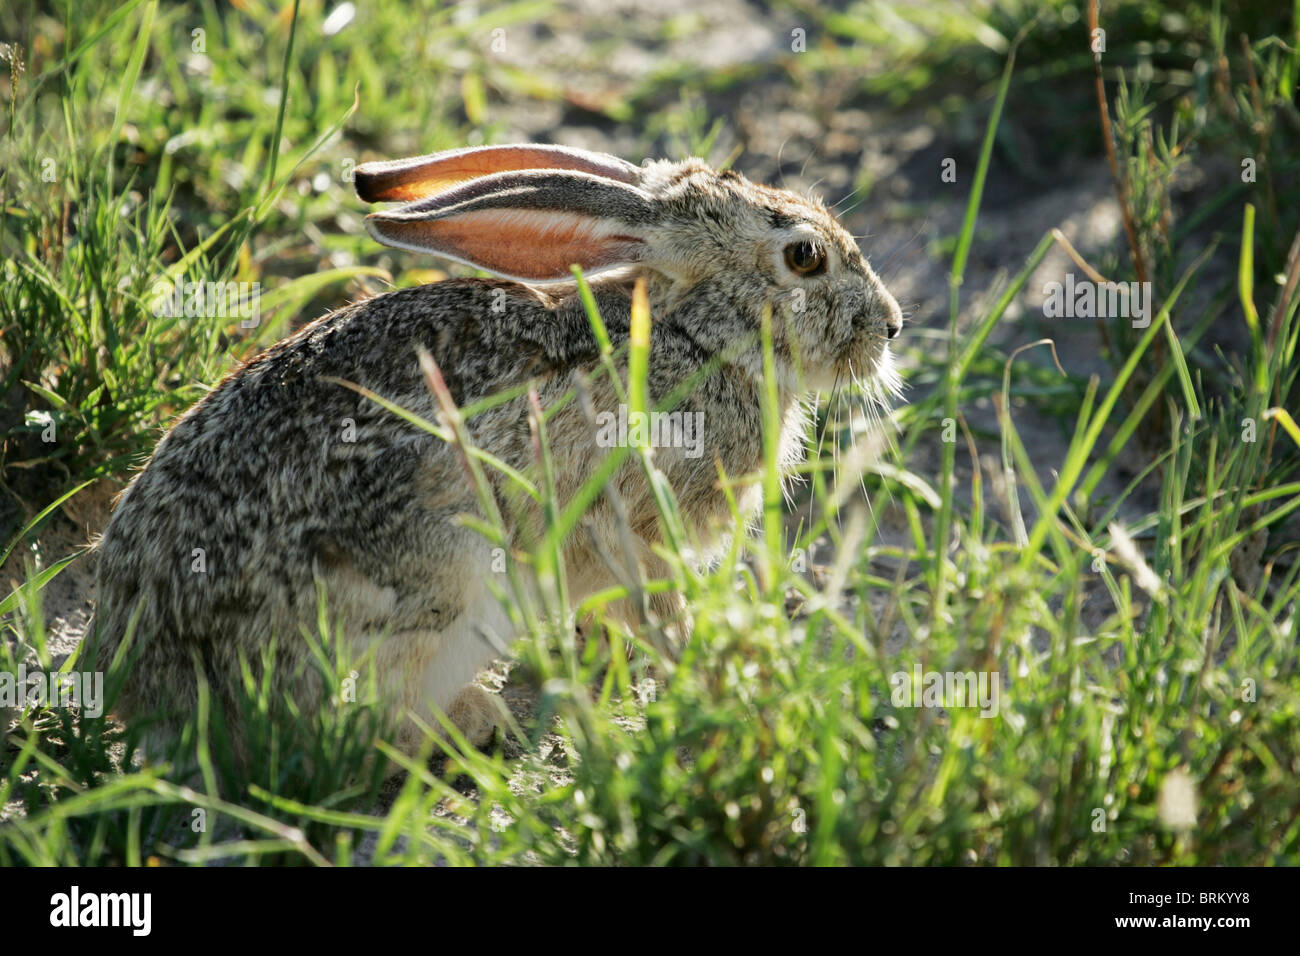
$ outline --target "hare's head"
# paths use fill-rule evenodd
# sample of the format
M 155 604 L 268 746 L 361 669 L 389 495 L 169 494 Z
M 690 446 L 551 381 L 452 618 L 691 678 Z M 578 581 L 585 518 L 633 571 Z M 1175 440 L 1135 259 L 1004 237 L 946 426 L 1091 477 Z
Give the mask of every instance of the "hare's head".
M 649 162 L 639 167 L 612 156 L 553 146 L 527 145 L 462 149 L 401 161 L 364 164 L 355 170 L 356 191 L 365 201 L 404 201 L 408 204 L 367 217 L 372 236 L 387 245 L 432 253 L 528 283 L 569 282 L 573 263 L 589 275 L 632 271 L 646 274 L 656 315 L 685 326 L 700 344 L 717 351 L 756 337 L 765 305 L 772 307 L 774 346 L 780 370 L 792 386 L 824 388 L 849 374 L 891 391 L 897 384 L 886 342 L 901 331 L 901 312 L 848 233 L 821 203 L 784 190 L 756 185 L 733 171 L 718 172 L 699 160 Z

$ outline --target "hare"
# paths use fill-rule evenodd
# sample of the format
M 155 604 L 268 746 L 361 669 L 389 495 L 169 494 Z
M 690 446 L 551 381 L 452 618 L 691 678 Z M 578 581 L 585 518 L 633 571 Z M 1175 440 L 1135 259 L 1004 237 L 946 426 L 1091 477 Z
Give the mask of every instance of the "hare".
M 677 494 L 683 519 L 703 536 L 725 534 L 732 515 L 717 475 L 746 476 L 761 468 L 763 359 L 758 332 L 765 307 L 771 307 L 783 463 L 797 463 L 805 438 L 805 395 L 851 375 L 886 397 L 899 387 L 887 342 L 901 331 L 901 312 L 852 239 L 822 204 L 692 159 L 634 164 L 607 155 L 544 144 L 462 149 L 355 168 L 355 188 L 365 202 L 406 202 L 367 217 L 366 226 L 378 242 L 475 266 L 501 278 L 451 279 L 379 295 L 319 318 L 234 371 L 178 420 L 122 495 L 98 545 L 98 627 L 101 663 L 111 659 L 131 625 L 136 656 L 119 700 L 119 717 L 161 712 L 167 728 L 195 711 L 198 662 L 237 739 L 240 658 L 255 663 L 274 637 L 282 690 L 308 702 L 322 690 L 310 677 L 288 678 L 310 653 L 302 632 L 316 623 L 320 585 L 354 649 L 369 648 L 380 686 L 399 713 L 430 717 L 439 708 L 477 745 L 494 735 L 498 705 L 472 681 L 511 641 L 510 621 L 487 585 L 493 556 L 485 538 L 455 519 L 480 508 L 457 449 L 342 384 L 358 385 L 433 422 L 439 414 L 416 353 L 428 350 L 458 407 L 530 382 L 547 410 L 588 379 L 592 408 L 614 412 L 619 403 L 570 271 L 574 263 L 587 275 L 624 376 L 634 280 L 645 278 L 652 317 L 648 393 L 656 404 L 712 361 L 722 361 L 677 407 L 702 423 L 702 449 L 657 448 L 654 460 Z M 614 583 L 601 554 L 624 554 L 628 527 L 646 576 L 668 574 L 653 547 L 659 539 L 658 515 L 644 473 L 628 460 L 591 509 L 589 535 L 574 534 L 563 552 L 575 599 Z M 559 499 L 567 502 L 608 453 L 581 402 L 568 401 L 546 422 Z M 471 441 L 518 470 L 536 472 L 524 394 L 468 419 Z M 649 612 L 684 635 L 691 623 L 680 594 L 652 594 Z M 395 744 L 413 753 L 422 737 L 407 720 Z M 761 503 L 756 487 L 740 503 L 751 514 Z M 616 518 L 610 486 L 618 492 L 627 524 Z

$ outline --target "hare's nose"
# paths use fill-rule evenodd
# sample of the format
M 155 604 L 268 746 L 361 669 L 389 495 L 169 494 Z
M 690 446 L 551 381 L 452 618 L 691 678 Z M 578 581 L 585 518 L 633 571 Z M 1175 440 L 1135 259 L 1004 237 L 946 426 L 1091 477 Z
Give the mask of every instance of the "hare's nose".
M 886 337 L 891 340 L 896 339 L 901 332 L 904 316 L 896 301 L 889 295 L 886 307 L 884 321 Z

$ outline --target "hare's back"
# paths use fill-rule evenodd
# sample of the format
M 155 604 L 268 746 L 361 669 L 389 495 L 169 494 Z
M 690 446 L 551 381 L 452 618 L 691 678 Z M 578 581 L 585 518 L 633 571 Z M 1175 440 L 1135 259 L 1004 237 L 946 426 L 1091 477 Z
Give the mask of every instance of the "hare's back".
M 240 614 L 262 607 L 272 617 L 297 613 L 288 606 L 314 597 L 314 578 L 321 570 L 395 589 L 394 599 L 400 604 L 403 573 L 419 567 L 439 541 L 429 526 L 446 524 L 450 515 L 465 509 L 467 494 L 452 494 L 464 484 L 448 446 L 339 382 L 355 383 L 428 418 L 434 410 L 416 358 L 416 344 L 434 350 L 456 341 L 465 317 L 439 319 L 420 309 L 420 289 L 373 299 L 317 321 L 234 372 L 176 423 L 119 503 L 100 545 L 100 602 L 103 613 L 146 597 L 146 615 L 160 618 L 158 626 L 187 632 L 218 625 L 222 608 Z

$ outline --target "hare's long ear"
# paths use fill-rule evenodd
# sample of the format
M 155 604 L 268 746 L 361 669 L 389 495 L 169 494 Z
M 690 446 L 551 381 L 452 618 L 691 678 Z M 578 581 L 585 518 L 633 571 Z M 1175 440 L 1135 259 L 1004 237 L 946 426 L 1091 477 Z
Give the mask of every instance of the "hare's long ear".
M 636 183 L 640 168 L 616 157 L 568 147 L 529 144 L 464 148 L 409 159 L 361 164 L 354 171 L 354 184 L 359 197 L 367 202 L 385 202 L 417 200 L 460 183 L 496 173 L 529 170 L 564 170 L 582 172 L 628 184 Z
M 433 253 L 510 278 L 538 282 L 570 279 L 570 266 L 576 264 L 589 274 L 647 261 L 649 248 L 648 227 L 655 221 L 657 209 L 651 197 L 634 186 L 582 172 L 532 170 L 497 173 L 463 183 L 418 202 L 367 216 L 366 227 L 379 242 L 399 248 Z

